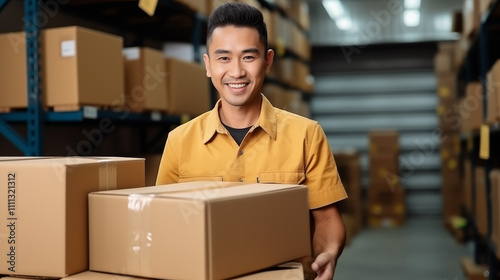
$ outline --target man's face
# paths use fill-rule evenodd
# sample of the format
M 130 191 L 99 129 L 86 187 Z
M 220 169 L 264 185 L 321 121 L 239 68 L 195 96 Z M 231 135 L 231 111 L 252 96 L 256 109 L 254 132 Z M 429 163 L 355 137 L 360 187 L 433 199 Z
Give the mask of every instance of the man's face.
M 251 104 L 259 95 L 259 101 L 261 88 L 265 75 L 271 66 L 274 54 L 272 50 L 266 50 L 265 47 L 259 39 L 259 35 L 256 29 L 245 27 L 237 27 L 230 25 L 229 26 L 219 27 L 214 30 L 208 46 L 208 54 L 204 55 L 207 76 L 211 78 L 212 82 L 219 93 L 223 103 L 226 103 L 232 106 L 243 106 Z

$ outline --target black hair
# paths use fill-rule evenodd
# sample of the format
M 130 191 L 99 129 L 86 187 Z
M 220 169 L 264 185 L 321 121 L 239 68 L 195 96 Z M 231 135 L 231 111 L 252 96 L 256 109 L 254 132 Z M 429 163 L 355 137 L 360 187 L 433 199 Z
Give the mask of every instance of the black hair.
M 211 39 L 213 31 L 217 28 L 232 25 L 239 27 L 249 27 L 257 30 L 261 41 L 267 50 L 270 47 L 268 46 L 267 29 L 261 11 L 255 7 L 244 3 L 230 2 L 221 5 L 214 10 L 208 19 L 207 34 L 207 47 Z

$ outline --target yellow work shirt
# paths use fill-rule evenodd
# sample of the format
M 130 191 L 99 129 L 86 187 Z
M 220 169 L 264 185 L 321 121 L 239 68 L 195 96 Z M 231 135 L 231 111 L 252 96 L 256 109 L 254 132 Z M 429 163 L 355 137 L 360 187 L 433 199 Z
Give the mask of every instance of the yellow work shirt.
M 333 155 L 323 130 L 317 122 L 273 107 L 269 101 L 262 95 L 261 113 L 257 121 L 251 128 L 239 146 L 220 121 L 218 111 L 220 104 L 220 99 L 213 110 L 205 113 L 171 131 L 168 136 L 160 164 L 156 185 L 192 181 L 221 181 L 294 184 L 302 184 L 308 187 L 310 210 L 334 203 L 347 197 L 344 187 L 338 174 Z

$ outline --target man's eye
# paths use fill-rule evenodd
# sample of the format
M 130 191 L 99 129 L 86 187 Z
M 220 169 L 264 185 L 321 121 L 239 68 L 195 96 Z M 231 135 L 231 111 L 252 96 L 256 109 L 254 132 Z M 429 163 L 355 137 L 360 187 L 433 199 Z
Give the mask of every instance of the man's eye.
M 256 59 L 252 56 L 246 56 L 242 59 L 247 60 L 253 60 Z
M 226 61 L 230 59 L 227 57 L 219 57 L 218 60 L 221 61 Z

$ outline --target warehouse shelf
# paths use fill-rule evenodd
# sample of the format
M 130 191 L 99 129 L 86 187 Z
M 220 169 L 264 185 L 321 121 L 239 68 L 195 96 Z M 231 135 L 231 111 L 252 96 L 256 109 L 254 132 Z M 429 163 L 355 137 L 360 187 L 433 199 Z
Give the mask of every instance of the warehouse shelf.
M 26 111 L 5 113 L 0 113 L 0 132 L 13 144 L 27 156 L 33 156 L 42 155 L 42 151 L 44 135 L 44 124 L 52 122 L 80 122 L 84 120 L 103 119 L 137 122 L 179 124 L 190 117 L 182 116 L 171 116 L 160 112 L 144 113 L 116 112 L 94 108 L 90 106 L 84 106 L 80 110 L 68 112 L 45 112 L 42 103 L 42 91 L 40 85 L 40 59 L 39 47 L 40 23 L 37 17 L 45 2 L 41 1 L 24 0 L 25 33 L 34 35 L 27 37 L 26 43 L 28 94 L 28 106 Z M 187 40 L 192 42 L 195 55 L 195 61 L 201 61 L 199 50 L 207 17 L 173 0 L 163 0 L 159 1 L 155 16 L 151 17 L 137 7 L 137 1 L 105 1 L 73 0 L 63 5 L 59 5 L 56 9 L 80 15 L 89 18 L 94 18 L 108 25 L 123 28 L 129 28 L 128 30 L 141 36 L 134 43 L 142 43 L 142 39 L 149 38 L 165 40 L 175 38 L 181 34 Z M 25 122 L 27 126 L 27 139 L 23 138 L 10 126 L 9 122 Z M 176 18 L 188 23 L 182 29 L 180 24 L 165 24 L 165 19 L 171 19 Z M 9 0 L 0 0 L 0 12 L 6 5 Z M 174 33 L 173 29 L 180 31 L 178 35 Z M 153 27 L 164 27 L 158 29 Z
M 464 89 L 467 82 L 478 81 L 483 85 L 483 107 L 484 119 L 486 119 L 488 96 L 488 86 L 486 77 L 488 72 L 496 60 L 500 59 L 500 41 L 499 37 L 500 17 L 500 1 L 493 2 L 487 11 L 482 15 L 478 29 L 472 41 L 457 75 L 457 82 L 458 96 L 462 97 L 466 95 Z M 498 280 L 499 262 L 495 253 L 496 248 L 491 239 L 492 212 L 491 185 L 489 174 L 495 164 L 498 164 L 499 152 L 495 146 L 496 142 L 492 140 L 498 136 L 500 130 L 498 123 L 489 126 L 489 153 L 490 155 L 488 159 L 481 159 L 479 156 L 481 137 L 481 133 L 475 131 L 468 135 L 462 135 L 462 141 L 470 141 L 467 137 L 472 137 L 473 144 L 472 151 L 464 152 L 464 156 L 470 159 L 471 163 L 471 172 L 474 172 L 476 166 L 480 165 L 485 168 L 486 205 L 488 233 L 481 237 L 477 232 L 477 226 L 476 219 L 470 215 L 466 216 L 474 231 L 473 241 L 475 246 L 474 257 L 477 264 L 481 258 L 487 262 L 489 271 L 489 280 Z M 472 182 L 473 189 L 476 183 Z

